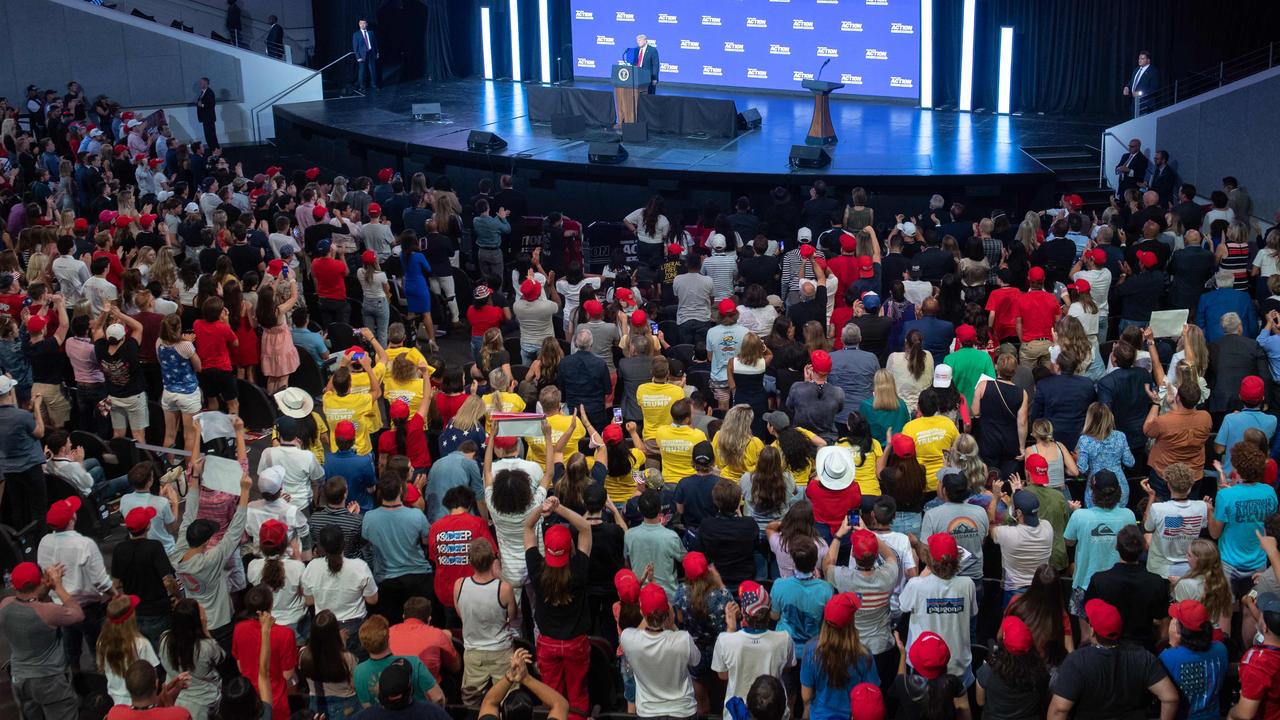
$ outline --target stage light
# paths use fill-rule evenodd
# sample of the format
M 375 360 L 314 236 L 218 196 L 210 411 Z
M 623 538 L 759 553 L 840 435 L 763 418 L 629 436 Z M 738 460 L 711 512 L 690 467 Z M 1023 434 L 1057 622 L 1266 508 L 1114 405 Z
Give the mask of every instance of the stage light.
M 1011 79 L 1014 32 L 1013 27 L 1003 26 L 1000 33 L 999 75 L 997 112 L 1001 114 L 1009 114 L 1011 110 Z
M 490 81 L 494 78 L 493 67 L 492 37 L 491 18 L 491 11 L 489 6 L 480 6 L 481 22 L 482 46 L 483 68 L 483 78 Z
M 972 108 L 972 96 L 976 0 L 964 0 L 962 30 L 962 41 L 960 65 L 959 111 L 970 112 Z
M 541 81 L 545 83 L 552 83 L 551 70 L 550 37 L 549 28 L 549 17 L 548 0 L 538 0 L 539 24 L 539 42 L 541 74 Z
M 932 13 L 933 3 L 926 0 L 921 5 L 921 37 L 920 105 L 922 109 L 931 109 L 933 105 L 933 49 L 932 45 L 933 19 Z
M 520 41 L 519 0 L 509 0 L 509 11 L 510 37 L 512 60 L 512 80 L 516 82 L 522 82 L 522 75 Z

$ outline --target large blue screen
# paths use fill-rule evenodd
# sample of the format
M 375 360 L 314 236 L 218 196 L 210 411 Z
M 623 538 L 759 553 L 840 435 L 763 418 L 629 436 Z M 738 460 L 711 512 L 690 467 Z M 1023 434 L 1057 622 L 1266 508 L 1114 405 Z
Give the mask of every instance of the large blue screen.
M 572 29 L 576 76 L 608 78 L 610 69 L 638 34 L 645 34 L 660 53 L 660 82 L 798 91 L 802 80 L 814 77 L 824 60 L 831 59 L 821 79 L 844 82 L 842 93 L 893 98 L 919 98 L 920 58 L 920 0 L 572 0 Z

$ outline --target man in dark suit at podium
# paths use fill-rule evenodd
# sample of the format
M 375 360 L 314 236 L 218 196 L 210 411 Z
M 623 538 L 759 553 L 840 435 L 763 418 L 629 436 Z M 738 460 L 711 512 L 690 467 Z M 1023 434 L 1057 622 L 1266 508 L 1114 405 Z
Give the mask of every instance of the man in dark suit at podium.
M 657 49 L 648 44 L 647 38 L 643 33 L 636 36 L 636 47 L 626 49 L 623 57 L 624 61 L 637 67 L 644 68 L 650 72 L 650 82 L 648 88 L 649 94 L 656 94 L 660 64 Z

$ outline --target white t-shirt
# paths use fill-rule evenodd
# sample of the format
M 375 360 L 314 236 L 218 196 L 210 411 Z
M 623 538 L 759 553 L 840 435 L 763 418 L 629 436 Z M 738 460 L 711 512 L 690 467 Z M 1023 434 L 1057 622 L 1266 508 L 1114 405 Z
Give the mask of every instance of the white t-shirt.
M 296 538 L 309 537 L 309 521 L 299 508 L 287 502 L 282 497 L 273 501 L 257 500 L 249 503 L 246 515 L 246 532 L 250 539 L 245 545 L 252 552 L 257 553 L 257 548 L 259 531 L 263 523 L 272 519 L 278 520 L 284 523 L 288 529 L 288 538 L 290 542 Z M 286 556 L 290 556 L 292 551 L 286 550 Z
M 538 507 L 546 498 L 546 490 L 540 486 L 534 489 L 530 507 L 526 513 L 518 514 L 506 514 L 495 511 L 492 504 L 493 485 L 485 487 L 484 498 L 494 527 L 501 563 L 501 575 L 515 590 L 516 598 L 519 599 L 527 572 L 524 543 L 524 525 L 528 512 L 536 512 Z M 541 546 L 542 532 L 536 533 Z
M 355 273 L 362 288 L 364 300 L 369 300 L 386 299 L 387 297 L 383 287 L 387 282 L 386 272 L 378 271 L 373 272 L 371 278 L 367 279 L 365 270 L 363 267 Z
M 71 255 L 56 257 L 51 264 L 55 276 L 59 282 L 59 286 L 68 306 L 72 307 L 82 299 L 82 286 L 91 277 L 87 264 Z
M 302 583 L 302 578 L 306 567 L 301 561 L 288 558 L 282 560 L 285 573 L 284 585 L 278 590 L 273 592 L 273 605 L 272 612 L 278 624 L 292 626 L 296 625 L 306 613 L 306 606 Z M 252 586 L 261 583 L 265 559 L 257 558 L 250 562 L 246 571 L 247 580 Z
M 106 302 L 116 300 L 118 296 L 117 287 L 103 277 L 99 276 L 92 276 L 82 285 L 82 296 L 90 303 L 91 313 L 94 318 L 100 315 Z
M 132 701 L 126 686 L 125 678 L 114 673 L 111 668 L 108 666 L 103 668 L 107 683 L 107 691 L 114 703 L 118 705 L 130 705 Z M 144 637 L 140 636 L 135 638 L 135 652 L 138 660 L 145 660 L 157 668 L 161 667 L 160 661 L 150 642 Z
M 711 663 L 711 671 L 727 673 L 726 700 L 736 697 L 744 697 L 755 679 L 764 675 L 780 677 L 785 669 L 795 664 L 794 644 L 787 632 L 777 631 L 753 632 L 739 630 L 732 633 L 720 633 L 715 643 Z M 723 714 L 724 720 L 732 720 L 732 716 L 726 707 Z
M 146 492 L 135 491 L 121 496 L 119 509 L 121 516 L 127 516 L 129 512 L 136 508 L 149 506 L 155 508 L 157 512 L 156 516 L 152 519 L 147 534 L 147 538 L 159 541 L 164 547 L 166 554 L 172 556 L 176 550 L 176 540 L 165 526 L 174 524 L 175 520 L 169 501 L 162 497 Z
M 1008 590 L 1028 587 L 1031 583 L 1034 575 L 1039 566 L 1048 562 L 1052 549 L 1054 534 L 1051 524 L 1042 519 L 1035 528 L 1021 524 L 1014 526 L 1003 525 L 996 528 L 995 543 L 1001 547 L 1004 574 L 1003 589 Z
M 930 282 L 923 281 L 904 280 L 904 298 L 913 305 L 918 308 L 924 301 L 933 295 L 934 287 Z
M 1259 268 L 1259 273 L 1261 277 L 1265 278 L 1280 272 L 1276 259 L 1271 252 L 1264 250 L 1255 255 L 1253 266 Z
M 304 594 L 314 599 L 315 611 L 331 610 L 340 622 L 363 619 L 367 616 L 365 599 L 378 593 L 378 586 L 367 564 L 361 559 L 345 558 L 338 574 L 330 573 L 326 558 L 320 557 L 309 562 L 302 575 L 301 582 Z
M 636 684 L 635 704 L 637 717 L 690 717 L 698 711 L 689 668 L 700 663 L 701 656 L 690 634 L 684 631 L 664 631 L 655 633 L 636 628 L 622 630 L 620 644 L 624 654 L 634 673 Z
M 863 603 L 855 615 L 855 624 L 862 642 L 872 654 L 878 654 L 886 651 L 895 645 L 891 635 L 891 598 L 902 574 L 899 563 L 878 561 L 876 566 L 866 575 L 854 565 L 851 558 L 850 565 L 834 567 L 830 580 L 838 592 L 855 592 Z
M 257 471 L 260 475 L 265 468 L 276 466 L 282 467 L 286 473 L 281 490 L 290 496 L 290 504 L 301 510 L 310 507 L 313 494 L 313 483 L 325 479 L 325 472 L 311 451 L 288 445 L 267 447 L 262 453 Z
M 1172 500 L 1152 504 L 1143 529 L 1152 534 L 1148 553 L 1147 570 L 1164 578 L 1170 577 L 1170 566 L 1175 565 L 1187 566 L 1187 552 L 1191 544 L 1208 524 L 1208 506 L 1203 500 Z
M 658 244 L 663 243 L 665 238 L 669 235 L 670 224 L 665 215 L 659 215 L 655 224 L 655 233 L 651 235 L 647 231 L 643 219 L 645 210 L 641 208 L 634 211 L 625 217 L 625 221 L 635 225 L 637 238 L 641 243 L 652 244 Z
M 1109 314 L 1108 299 L 1109 290 L 1112 283 L 1112 274 L 1110 270 L 1104 267 L 1096 270 L 1081 270 L 1072 275 L 1072 279 L 1083 279 L 1089 283 L 1091 296 L 1099 310 L 1099 315 L 1104 316 Z
M 673 292 L 678 301 L 676 321 L 679 325 L 692 320 L 707 322 L 711 320 L 711 308 L 714 291 L 714 281 L 708 276 L 687 272 L 676 276 L 672 284 Z
M 913 578 L 908 581 L 900 597 L 901 610 L 911 614 L 907 644 L 908 649 L 922 632 L 931 631 L 941 636 L 951 650 L 951 656 L 947 671 L 950 675 L 963 676 L 971 661 L 970 634 L 970 617 L 978 614 L 973 579 L 959 574 L 947 581 L 931 574 Z
M 543 340 L 554 335 L 552 319 L 558 310 L 557 304 L 544 296 L 541 296 L 532 302 L 527 301 L 522 298 L 516 300 L 513 306 L 513 313 L 520 327 L 519 339 L 521 346 L 540 346 Z
M 564 278 L 557 280 L 556 287 L 557 291 L 564 300 L 563 318 L 566 329 L 571 325 L 573 315 L 579 304 L 579 293 L 584 286 L 591 285 L 598 290 L 602 280 L 597 277 L 588 277 L 575 284 L 571 285 Z
M 544 466 L 524 458 L 512 457 L 495 459 L 492 464 L 492 473 L 495 478 L 500 470 L 517 470 L 524 471 L 529 477 L 535 492 L 542 481 L 544 474 Z

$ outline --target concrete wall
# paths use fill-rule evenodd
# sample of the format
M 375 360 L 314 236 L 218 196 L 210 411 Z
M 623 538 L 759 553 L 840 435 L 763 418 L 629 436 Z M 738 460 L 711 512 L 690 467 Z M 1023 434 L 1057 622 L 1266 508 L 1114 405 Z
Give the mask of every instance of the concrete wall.
M 1109 129 L 1120 141 L 1104 138 L 1102 163 L 1110 185 L 1114 188 L 1116 177 L 1110 172 L 1125 151 L 1122 144 L 1135 137 L 1142 139 L 1144 151 L 1150 158 L 1157 149 L 1169 150 L 1172 165 L 1183 180 L 1195 184 L 1202 197 L 1221 187 L 1221 178 L 1232 174 L 1248 189 L 1253 201 L 1255 217 L 1270 220 L 1273 211 L 1280 207 L 1280 169 L 1274 160 L 1280 152 L 1280 135 L 1275 118 L 1280 114 L 1280 66 Z
M 69 80 L 79 81 L 90 99 L 104 93 L 127 109 L 147 112 L 163 108 L 178 139 L 200 139 L 204 136 L 196 120 L 194 104 L 200 76 L 208 76 L 218 98 L 219 136 L 223 144 L 254 142 L 251 109 L 312 74 L 310 70 L 144 20 L 78 0 L 27 0 L 0 3 L 0 93 L 21 105 L 27 84 L 62 91 Z M 318 75 L 284 98 L 285 103 L 323 99 L 321 81 Z M 267 138 L 274 132 L 269 108 L 259 114 Z M 46 45 L 50 37 L 60 38 L 57 52 L 50 52 Z

